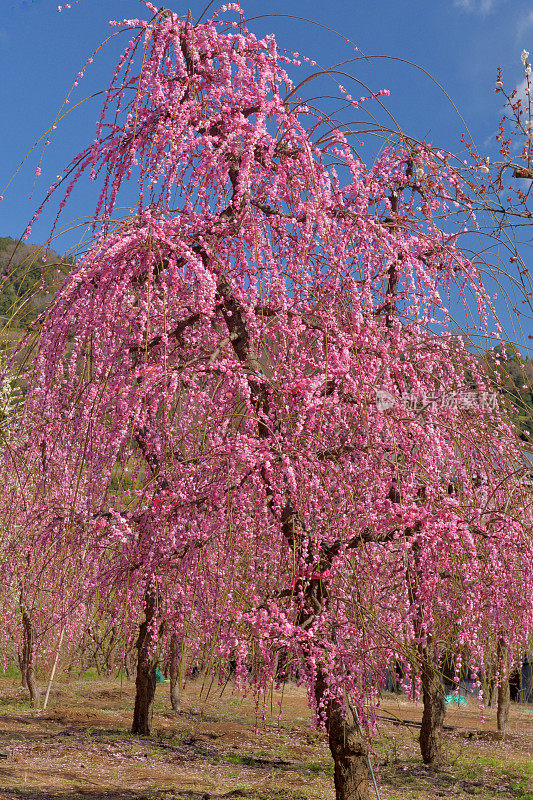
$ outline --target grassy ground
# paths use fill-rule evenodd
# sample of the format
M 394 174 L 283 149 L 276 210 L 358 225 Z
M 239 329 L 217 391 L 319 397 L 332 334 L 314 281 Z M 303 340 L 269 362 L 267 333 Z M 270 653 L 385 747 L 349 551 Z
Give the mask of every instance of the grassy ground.
M 332 763 L 323 733 L 313 729 L 304 694 L 292 685 L 285 689 L 280 720 L 278 716 L 277 694 L 264 714 L 257 714 L 252 700 L 242 698 L 228 686 L 222 693 L 219 685 L 208 686 L 199 681 L 189 684 L 183 697 L 182 710 L 176 714 L 169 710 L 167 685 L 158 686 L 153 735 L 150 739 L 128 734 L 133 703 L 132 682 L 86 680 L 60 684 L 52 694 L 47 712 L 30 710 L 24 693 L 12 679 L 0 680 L 0 748 L 7 757 L 0 759 L 0 800 L 68 800 L 206 800 L 210 798 L 240 798 L 251 800 L 333 800 Z M 381 797 L 390 800 L 431 800 L 443 797 L 460 798 L 533 800 L 533 707 L 513 706 L 510 732 L 501 740 L 495 732 L 494 712 L 489 710 L 483 726 L 477 708 L 448 710 L 444 762 L 440 769 L 428 769 L 422 764 L 416 740 L 417 728 L 380 719 L 372 757 Z M 421 706 L 390 696 L 383 700 L 380 716 L 417 722 L 421 717 Z

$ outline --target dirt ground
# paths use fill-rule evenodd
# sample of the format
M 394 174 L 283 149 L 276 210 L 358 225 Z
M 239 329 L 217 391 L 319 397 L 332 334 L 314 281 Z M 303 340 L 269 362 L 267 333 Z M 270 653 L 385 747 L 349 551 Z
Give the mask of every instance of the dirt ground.
M 148 738 L 129 735 L 134 693 L 133 682 L 119 680 L 62 682 L 52 692 L 47 711 L 30 710 L 24 692 L 13 680 L 0 680 L 0 800 L 196 800 L 242 798 L 253 800 L 333 800 L 333 768 L 324 734 L 314 729 L 303 691 L 291 685 L 268 699 L 267 708 L 257 710 L 252 697 L 244 699 L 229 686 L 223 687 L 198 680 L 187 685 L 180 713 L 171 713 L 167 684 L 158 685 L 152 737 Z M 382 700 L 371 758 L 381 799 L 395 800 L 475 797 L 481 800 L 533 800 L 533 707 L 513 704 L 510 731 L 502 738 L 496 733 L 495 712 L 488 708 L 484 725 L 478 707 L 448 707 L 445 737 L 445 762 L 437 770 L 423 766 L 416 741 L 422 706 L 391 694 Z

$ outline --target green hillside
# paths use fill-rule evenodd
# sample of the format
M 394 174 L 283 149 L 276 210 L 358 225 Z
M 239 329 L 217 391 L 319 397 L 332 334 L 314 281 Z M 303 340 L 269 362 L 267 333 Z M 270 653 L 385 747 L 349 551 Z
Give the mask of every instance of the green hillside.
M 59 256 L 55 251 L 49 249 L 46 260 L 42 260 L 42 246 L 26 244 L 8 237 L 0 238 L 0 320 L 2 326 L 9 325 L 25 328 L 30 325 L 50 302 L 74 264 L 73 260 Z
M 521 430 L 521 439 L 533 444 L 533 360 L 523 358 L 515 344 L 507 343 L 497 347 L 485 354 L 483 361 L 491 380 L 498 383 L 507 403 L 511 417 Z

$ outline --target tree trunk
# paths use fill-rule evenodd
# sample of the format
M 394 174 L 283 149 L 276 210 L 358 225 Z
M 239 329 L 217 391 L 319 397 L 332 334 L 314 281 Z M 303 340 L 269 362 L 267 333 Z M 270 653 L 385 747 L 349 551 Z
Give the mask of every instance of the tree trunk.
M 509 724 L 510 700 L 509 667 L 509 660 L 507 648 L 504 639 L 498 640 L 497 655 L 497 660 L 499 676 L 497 695 L 497 730 L 504 733 L 507 729 Z
M 32 623 L 31 618 L 26 609 L 22 606 L 23 639 L 22 658 L 21 673 L 22 671 L 22 685 L 28 689 L 30 696 L 30 701 L 32 706 L 37 706 L 39 701 L 39 689 L 36 681 L 35 672 L 35 663 L 34 659 L 35 653 L 35 635 Z
M 17 654 L 18 663 L 21 674 L 21 684 L 24 689 L 28 689 L 26 666 L 24 662 L 24 650 L 23 650 Z
M 440 761 L 442 754 L 442 737 L 445 712 L 445 705 L 444 690 L 441 672 L 435 653 L 425 655 L 422 661 L 423 716 L 420 737 L 420 748 L 424 763 L 432 765 Z
M 170 647 L 169 668 L 170 690 L 170 698 L 172 710 L 176 712 L 180 707 L 180 679 L 179 646 L 177 636 L 174 632 L 171 636 Z
M 496 690 L 496 685 L 493 674 L 492 676 L 491 674 L 487 682 L 488 706 L 489 708 L 493 708 L 495 704 L 497 691 Z
M 334 780 L 336 800 L 369 800 L 369 776 L 368 745 L 357 724 L 354 713 L 349 703 L 345 711 L 339 702 L 328 700 L 326 704 L 326 726 L 330 750 L 334 761 Z M 318 705 L 324 702 L 326 684 L 323 673 L 319 670 L 315 687 L 315 691 Z
M 335 764 L 335 778 L 336 800 L 368 800 L 368 767 L 367 746 L 354 721 L 343 714 L 341 705 L 326 700 L 326 723 L 330 747 Z M 222 310 L 236 358 L 247 367 L 251 403 L 258 416 L 258 438 L 263 441 L 270 438 L 270 428 L 266 421 L 269 417 L 269 395 L 267 387 L 270 381 L 260 360 L 253 351 L 244 311 L 225 277 L 219 277 L 217 291 L 224 300 Z M 328 601 L 327 580 L 312 578 L 305 587 L 305 603 L 297 622 L 306 630 L 314 618 L 326 609 Z M 302 536 L 301 521 L 289 493 L 280 517 L 283 535 L 291 553 L 302 557 Z M 322 547 L 319 553 L 309 554 L 306 560 L 313 573 L 323 575 L 331 568 L 334 557 L 339 551 L 340 546 Z M 319 709 L 326 697 L 326 687 L 325 676 L 319 668 L 315 685 L 315 694 Z M 273 494 L 264 470 L 262 474 L 267 494 L 269 507 L 274 517 L 279 518 L 272 502 Z
M 155 590 L 149 587 L 145 593 L 145 619 L 140 626 L 138 639 L 136 645 L 138 651 L 136 677 L 136 694 L 133 721 L 131 730 L 132 734 L 150 735 L 156 684 L 157 650 L 157 630 L 155 626 L 156 606 Z

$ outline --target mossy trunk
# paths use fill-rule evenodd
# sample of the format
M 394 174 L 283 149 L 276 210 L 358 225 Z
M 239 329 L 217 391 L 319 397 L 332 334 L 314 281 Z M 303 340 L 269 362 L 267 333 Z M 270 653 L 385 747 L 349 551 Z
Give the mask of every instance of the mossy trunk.
M 155 624 L 156 610 L 156 600 L 154 590 L 150 588 L 145 591 L 145 619 L 140 626 L 137 644 L 136 694 L 133 721 L 131 730 L 132 734 L 149 735 L 151 731 L 156 684 L 157 652 L 157 628 Z
M 499 676 L 497 695 L 497 730 L 504 733 L 508 728 L 509 724 L 510 702 L 509 663 L 508 649 L 503 639 L 498 640 L 497 655 L 497 661 Z
M 35 707 L 39 702 L 39 698 L 40 694 L 35 675 L 35 634 L 30 615 L 24 607 L 22 608 L 23 642 L 21 664 L 22 680 L 22 684 L 29 692 L 31 705 Z
M 508 678 L 503 679 L 498 687 L 497 725 L 498 731 L 505 732 L 508 728 L 509 724 L 510 702 L 510 687 Z
M 336 800 L 369 800 L 369 775 L 368 744 L 360 730 L 349 702 L 346 709 L 337 701 L 325 701 L 326 711 L 326 725 L 329 746 L 334 762 L 334 780 Z M 315 688 L 317 702 L 319 706 L 324 704 L 326 685 L 323 674 L 319 671 Z
M 434 653 L 427 653 L 422 662 L 423 716 L 420 737 L 420 748 L 424 763 L 431 765 L 440 762 L 442 755 L 442 738 L 445 713 L 445 700 L 442 676 L 438 661 Z

